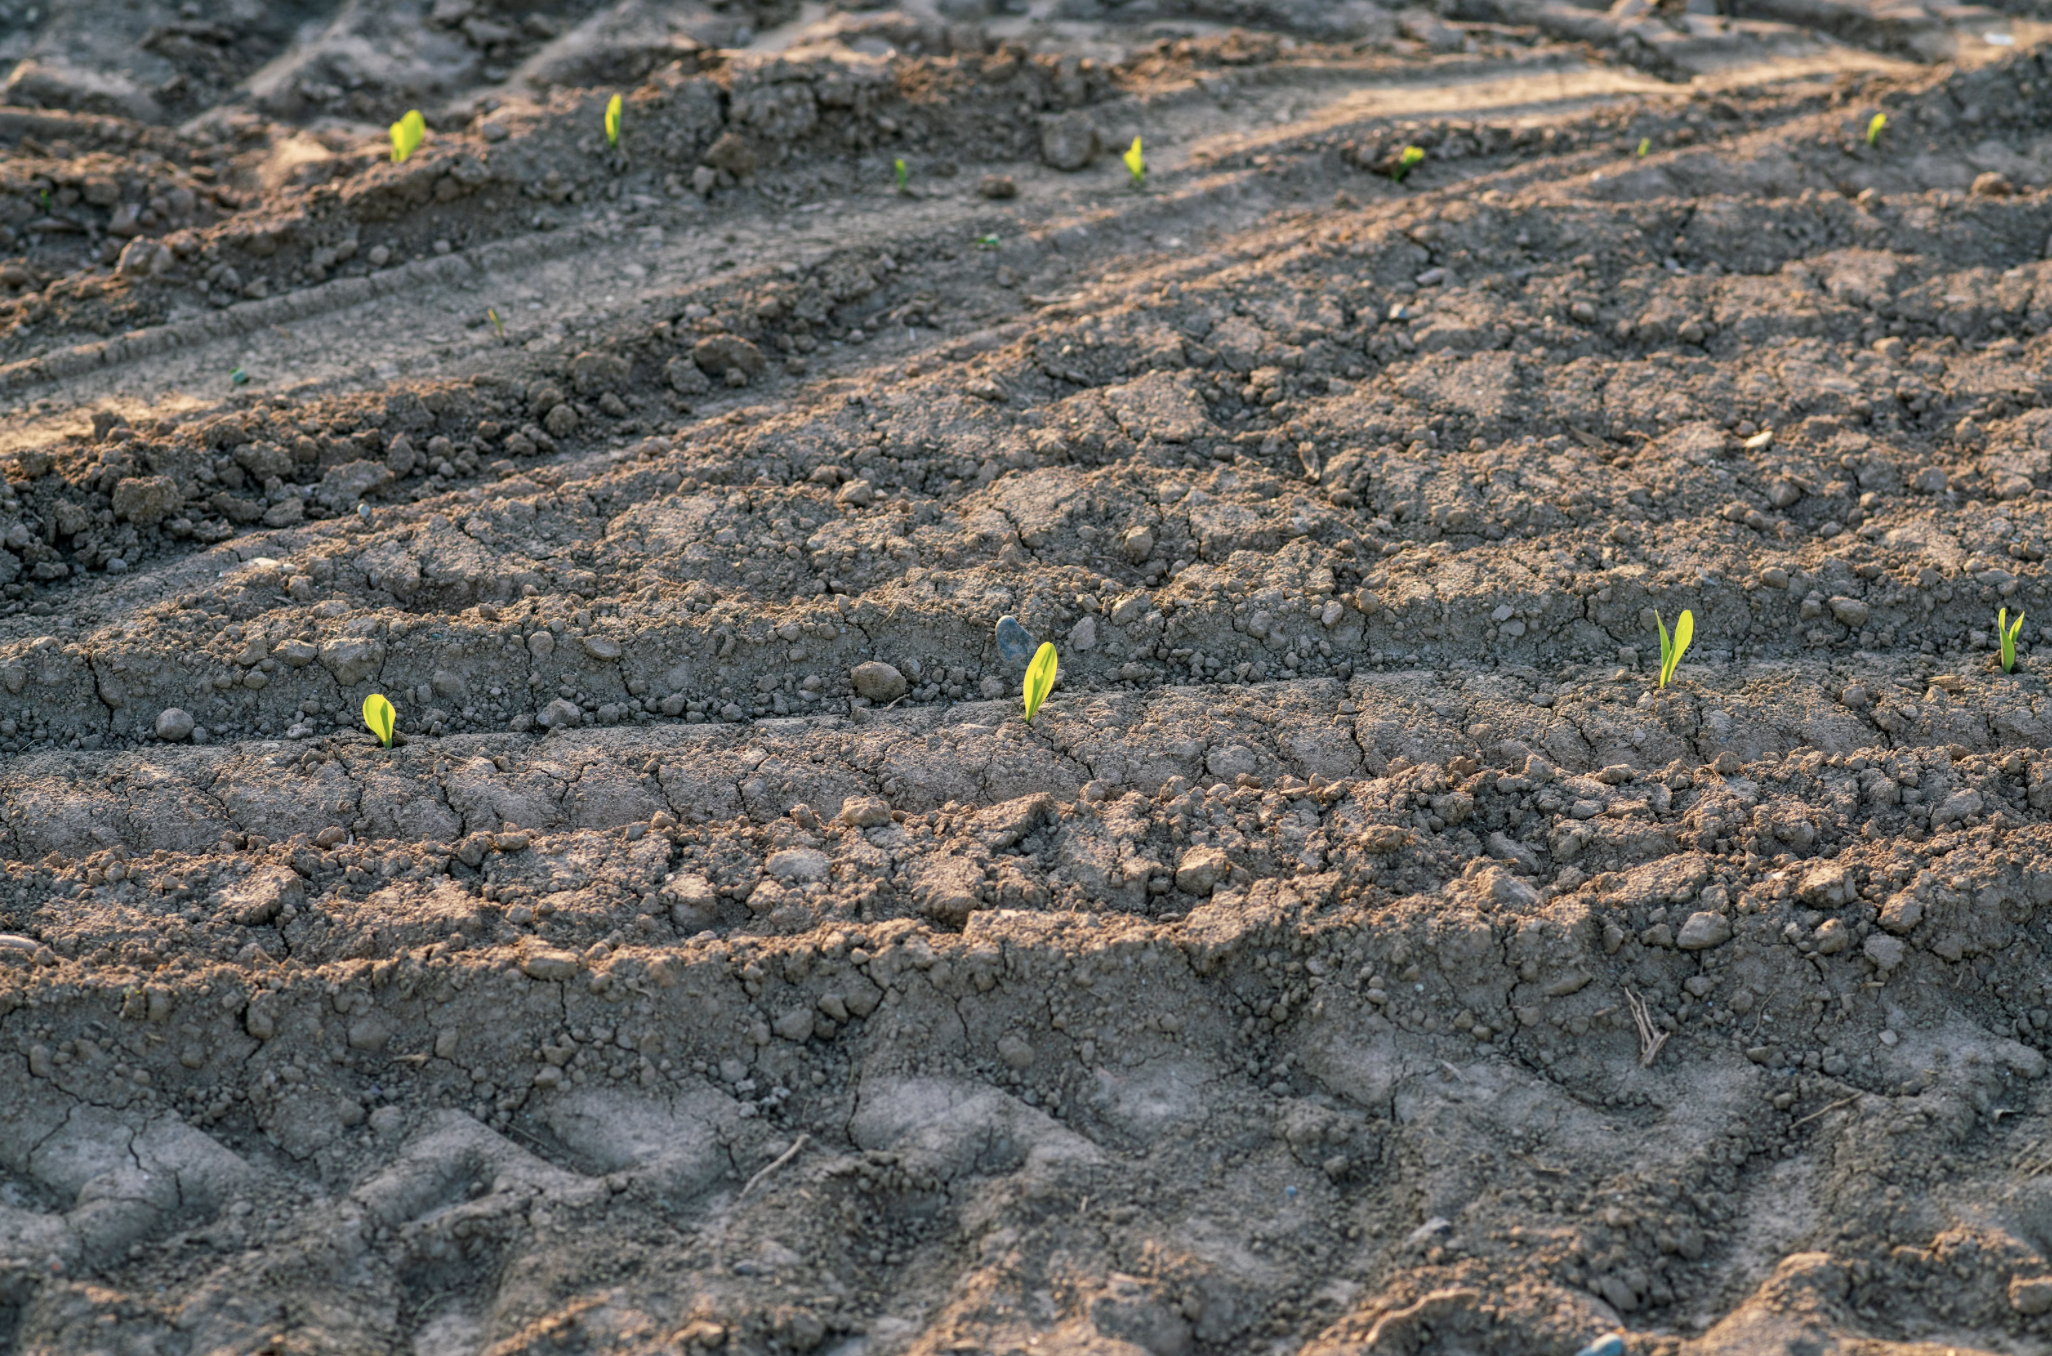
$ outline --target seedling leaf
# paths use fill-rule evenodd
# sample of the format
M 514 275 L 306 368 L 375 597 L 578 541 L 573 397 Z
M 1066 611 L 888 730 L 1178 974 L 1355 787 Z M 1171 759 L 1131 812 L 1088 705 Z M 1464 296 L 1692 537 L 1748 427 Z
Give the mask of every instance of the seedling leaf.
M 895 158 L 893 162 L 893 168 L 897 189 L 901 194 L 907 191 L 909 175 L 907 165 L 903 158 Z
M 1642 159 L 1648 155 L 1650 148 L 1650 137 L 1642 137 L 1638 144 L 1636 154 L 1637 158 Z
M 1133 185 L 1138 188 L 1144 181 L 1146 170 L 1142 147 L 1142 139 L 1136 135 L 1131 145 L 1123 154 L 1121 158 L 1132 178 Z
M 2009 622 L 2005 608 L 1998 610 L 1998 630 L 2000 637 L 2001 666 L 2005 673 L 2013 673 L 2016 661 L 2015 648 L 2026 615 L 2020 612 L 2013 623 Z
M 1880 136 L 1887 124 L 1886 115 L 1878 112 L 1871 117 L 1866 132 L 1866 142 L 1870 148 L 1876 147 Z
M 1402 183 L 1412 169 L 1423 162 L 1426 157 L 1423 149 L 1413 145 L 1408 145 L 1403 148 L 1391 170 L 1391 179 L 1397 183 Z
M 1655 615 L 1661 643 L 1661 665 L 1659 675 L 1659 687 L 1664 688 L 1671 681 L 1692 639 L 1693 633 L 1693 616 L 1691 611 L 1685 610 L 1681 613 L 1671 638 L 1657 611 Z
M 617 148 L 621 131 L 623 103 L 621 95 L 615 93 L 610 99 L 605 109 L 604 122 L 605 135 L 609 146 Z
M 409 111 L 389 129 L 392 149 L 391 158 L 394 163 L 404 162 L 424 141 L 426 129 L 424 119 L 419 110 L 415 109 Z
M 1023 686 L 1025 718 L 1029 723 L 1050 693 L 1056 677 L 1058 662 L 1056 648 L 1051 642 L 1043 642 L 1026 670 Z
M 488 308 L 488 318 L 493 325 L 499 337 L 503 339 L 506 333 L 505 327 L 495 308 Z
M 367 697 L 363 705 L 362 713 L 366 726 L 377 736 L 384 747 L 391 747 L 396 721 L 396 713 L 394 707 L 383 695 L 374 693 Z

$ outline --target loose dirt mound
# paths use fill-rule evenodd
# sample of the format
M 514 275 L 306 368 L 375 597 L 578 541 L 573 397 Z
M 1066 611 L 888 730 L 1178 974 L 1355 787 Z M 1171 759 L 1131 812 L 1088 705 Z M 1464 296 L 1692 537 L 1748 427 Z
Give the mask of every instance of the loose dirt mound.
M 1469 3 L 1395 13 L 1364 3 L 798 13 L 786 5 L 553 9 L 444 0 L 428 8 L 57 10 L 27 21 L 0 115 L 0 397 L 14 402 L 0 459 L 0 1352 L 702 1352 L 1477 1353 L 1567 1356 L 1615 1330 L 1631 1353 L 2052 1351 L 2052 973 L 2052 721 L 2044 678 L 2052 268 L 2052 89 L 2030 21 L 1963 7 Z M 1038 641 L 1060 647 L 1061 687 L 1029 726 L 1016 693 Z M 1697 636 L 1674 684 L 1659 687 L 1657 627 L 1690 609 Z M 355 714 L 374 691 L 399 707 L 399 742 L 377 748 Z M 381 126 L 418 104 L 429 140 L 394 165 Z M 1996 609 L 2024 617 L 2014 674 L 1997 662 Z

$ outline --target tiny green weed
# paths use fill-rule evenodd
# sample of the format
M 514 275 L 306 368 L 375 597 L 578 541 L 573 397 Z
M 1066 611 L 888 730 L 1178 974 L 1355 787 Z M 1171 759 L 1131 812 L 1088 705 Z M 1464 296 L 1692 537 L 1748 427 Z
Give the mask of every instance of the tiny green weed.
M 619 144 L 622 124 L 623 102 L 621 95 L 614 93 L 606 106 L 604 117 L 604 130 L 609 147 L 617 148 Z
M 506 336 L 506 330 L 502 320 L 495 308 L 488 308 L 487 316 L 494 327 L 498 337 L 503 340 Z
M 999 249 L 1002 243 L 999 236 L 992 234 L 977 237 L 975 242 L 979 249 L 987 251 L 993 251 Z
M 1878 112 L 1873 115 L 1868 124 L 1865 136 L 1866 143 L 1871 148 L 1877 147 L 1879 138 L 1887 125 L 1886 115 Z
M 419 110 L 410 110 L 397 122 L 391 125 L 389 132 L 391 143 L 391 159 L 393 163 L 402 163 L 424 142 L 426 130 L 425 121 Z
M 1650 148 L 1650 137 L 1642 137 L 1638 144 L 1636 152 L 1636 157 L 1643 160 L 1649 154 Z
M 1043 642 L 1027 669 L 1023 685 L 1025 719 L 1029 724 L 1051 691 L 1056 677 L 1058 662 L 1056 647 L 1050 642 Z
M 1131 177 L 1132 184 L 1136 189 L 1144 184 L 1146 169 L 1141 138 L 1137 135 L 1121 158 Z
M 1426 154 L 1423 149 L 1414 145 L 1407 145 L 1402 149 L 1390 170 L 1390 176 L 1393 182 L 1400 183 L 1404 182 L 1410 172 L 1425 160 Z
M 1671 638 L 1657 612 L 1655 613 L 1661 648 L 1661 662 L 1659 674 L 1659 687 L 1664 688 L 1671 681 L 1692 639 L 1693 633 L 1693 614 L 1685 609 L 1680 615 Z
M 901 194 L 908 192 L 909 172 L 904 158 L 894 158 L 893 169 L 897 191 Z
M 381 745 L 388 748 L 392 745 L 396 721 L 396 713 L 392 703 L 382 695 L 374 693 L 367 697 L 363 705 L 362 713 L 365 724 L 380 740 Z
M 2008 620 L 2006 608 L 1998 610 L 1998 630 L 2000 637 L 2000 660 L 2003 673 L 2014 673 L 2016 660 L 2015 648 L 2026 615 L 2020 611 L 2013 623 Z

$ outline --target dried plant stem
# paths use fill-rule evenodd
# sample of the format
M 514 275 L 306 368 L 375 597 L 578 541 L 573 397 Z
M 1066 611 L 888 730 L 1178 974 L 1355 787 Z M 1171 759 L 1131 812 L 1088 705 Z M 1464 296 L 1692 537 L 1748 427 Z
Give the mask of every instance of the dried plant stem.
M 1650 1067 L 1669 1037 L 1668 1033 L 1660 1031 L 1654 1026 L 1646 1005 L 1633 990 L 1627 989 L 1625 993 L 1632 1012 L 1640 1043 L 1640 1062 L 1643 1067 Z

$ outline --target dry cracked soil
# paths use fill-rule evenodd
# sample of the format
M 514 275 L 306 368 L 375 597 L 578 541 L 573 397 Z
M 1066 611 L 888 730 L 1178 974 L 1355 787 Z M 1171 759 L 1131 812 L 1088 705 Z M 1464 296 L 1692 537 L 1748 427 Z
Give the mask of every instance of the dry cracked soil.
M 2051 10 L 1882 0 L 1444 0 L 1437 11 L 1350 0 L 953 0 L 894 9 L 696 0 L 5 0 L 0 9 L 0 1352 L 167 1356 L 582 1353 L 1078 1356 L 1708 1356 L 2052 1352 L 2052 576 Z M 1057 644 L 1061 682 L 1030 724 L 1018 698 L 1026 655 Z M 1695 642 L 1664 687 L 1657 630 L 1687 609 Z M 421 109 L 426 142 L 395 164 L 384 127 Z M 398 708 L 391 748 L 357 718 L 374 691 Z

